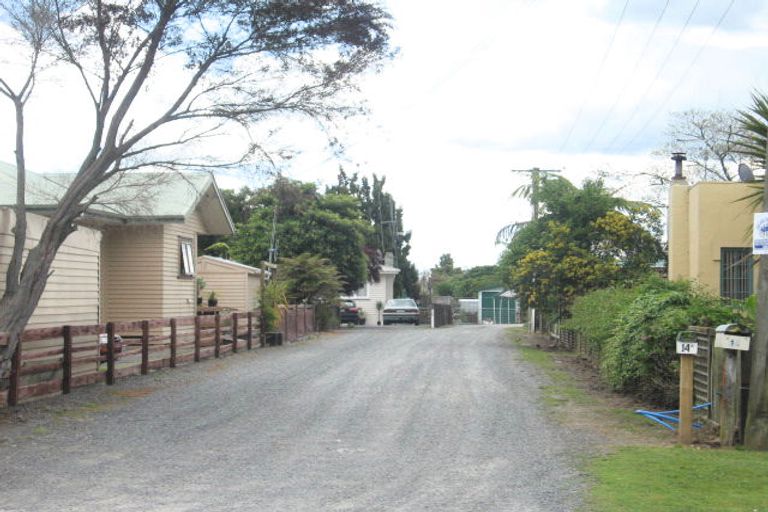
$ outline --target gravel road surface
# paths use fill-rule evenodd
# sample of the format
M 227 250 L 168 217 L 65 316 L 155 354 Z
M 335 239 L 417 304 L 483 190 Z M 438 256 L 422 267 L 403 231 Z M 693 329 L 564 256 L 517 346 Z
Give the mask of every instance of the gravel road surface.
M 284 347 L 262 349 L 148 376 L 123 379 L 115 387 L 97 386 L 76 389 L 71 395 L 24 406 L 0 421 L 0 511 L 108 510 L 113 511 L 565 511 L 579 507 L 584 483 L 576 468 L 578 456 L 590 442 L 549 419 L 536 400 L 544 378 L 524 363 L 502 327 L 466 326 L 434 330 L 400 326 L 383 328 L 354 328 Z

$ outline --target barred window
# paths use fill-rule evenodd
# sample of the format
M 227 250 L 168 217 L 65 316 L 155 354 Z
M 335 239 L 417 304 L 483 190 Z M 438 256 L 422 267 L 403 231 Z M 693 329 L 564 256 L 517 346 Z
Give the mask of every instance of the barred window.
M 750 296 L 753 292 L 753 264 L 750 248 L 724 248 L 721 248 L 720 275 L 720 295 L 723 297 L 741 300 Z

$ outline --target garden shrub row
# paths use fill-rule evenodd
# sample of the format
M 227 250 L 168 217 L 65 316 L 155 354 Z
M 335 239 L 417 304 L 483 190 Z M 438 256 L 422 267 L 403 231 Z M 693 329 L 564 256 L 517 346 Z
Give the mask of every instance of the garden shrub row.
M 675 352 L 676 334 L 691 325 L 710 326 L 741 320 L 739 309 L 731 303 L 705 293 L 689 281 L 669 281 L 653 276 L 629 287 L 615 287 L 597 290 L 576 299 L 571 310 L 572 317 L 563 323 L 563 327 L 577 331 L 585 339 L 591 353 L 599 363 L 601 377 L 615 390 L 632 394 L 661 405 L 672 405 L 677 401 L 678 359 Z

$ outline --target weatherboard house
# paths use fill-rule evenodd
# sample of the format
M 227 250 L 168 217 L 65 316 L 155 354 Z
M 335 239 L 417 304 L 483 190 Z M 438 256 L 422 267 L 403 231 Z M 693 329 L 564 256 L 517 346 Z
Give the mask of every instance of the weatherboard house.
M 377 303 L 381 302 L 382 306 L 388 300 L 394 298 L 394 281 L 400 270 L 394 266 L 394 258 L 391 252 L 385 255 L 385 261 L 380 270 L 380 278 L 378 282 L 374 281 L 368 282 L 361 288 L 349 296 L 341 298 L 354 300 L 357 306 L 363 310 L 368 325 L 376 325 L 379 312 L 377 308 Z
M 51 276 L 28 327 L 45 327 L 66 325 L 89 325 L 103 322 L 190 316 L 196 313 L 196 251 L 198 235 L 229 235 L 234 233 L 234 226 L 213 176 L 206 172 L 162 172 L 127 173 L 118 181 L 106 183 L 99 194 L 99 203 L 92 205 L 78 221 L 78 229 L 64 242 L 53 263 Z M 46 215 L 52 212 L 74 174 L 37 174 L 28 172 L 26 193 L 28 216 L 27 248 L 31 248 L 38 240 L 47 222 Z M 5 272 L 12 252 L 16 179 L 16 167 L 0 162 L 0 294 L 5 287 Z

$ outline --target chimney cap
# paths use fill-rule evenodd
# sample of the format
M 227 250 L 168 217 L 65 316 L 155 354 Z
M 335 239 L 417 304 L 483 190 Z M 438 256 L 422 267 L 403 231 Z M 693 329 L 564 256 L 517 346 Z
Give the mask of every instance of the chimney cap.
M 687 160 L 685 152 L 672 152 L 672 156 L 671 159 L 675 161 L 683 161 Z

